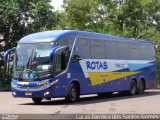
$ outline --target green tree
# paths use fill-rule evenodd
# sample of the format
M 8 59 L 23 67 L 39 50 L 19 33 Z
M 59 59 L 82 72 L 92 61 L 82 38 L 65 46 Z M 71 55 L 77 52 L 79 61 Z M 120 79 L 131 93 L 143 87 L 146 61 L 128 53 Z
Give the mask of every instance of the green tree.
M 65 7 L 66 16 L 68 20 L 67 19 L 68 23 L 68 26 L 69 24 L 68 28 L 73 29 L 86 30 L 84 29 L 90 28 L 90 26 L 96 21 L 93 19 L 96 19 L 96 14 L 94 16 L 94 12 L 95 14 L 96 12 L 97 7 L 96 9 L 97 3 L 93 0 L 66 0 L 65 2 L 64 9 Z
M 154 36 L 159 33 L 160 15 L 160 1 L 158 0 L 87 0 L 89 1 L 83 0 L 65 0 L 64 3 L 65 12 L 67 16 L 69 28 L 83 30 L 92 31 L 96 31 L 106 33 L 123 36 L 134 38 L 139 38 L 152 39 L 150 38 Z
M 8 49 L 16 45 L 17 41 L 24 36 L 30 33 L 40 31 L 51 29 L 54 26 L 56 26 L 57 22 L 55 13 L 53 12 L 53 8 L 50 4 L 50 1 L 52 0 L 0 0 L 0 25 L 0 50 L 1 54 L 0 61 L 0 69 L 1 75 L 0 73 L 1 82 L 5 82 L 6 77 L 7 73 L 6 72 L 5 67 L 3 67 L 4 63 L 3 62 L 3 58 L 2 53 Z

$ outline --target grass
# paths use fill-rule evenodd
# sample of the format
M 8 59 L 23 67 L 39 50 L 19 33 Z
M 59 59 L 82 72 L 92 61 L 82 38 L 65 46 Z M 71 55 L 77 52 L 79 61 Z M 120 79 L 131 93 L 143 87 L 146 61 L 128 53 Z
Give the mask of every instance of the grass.
M 160 88 L 160 79 L 158 79 L 158 88 Z
M 9 90 L 10 90 L 11 86 L 10 88 L 10 85 L 0 85 L 0 91 Z

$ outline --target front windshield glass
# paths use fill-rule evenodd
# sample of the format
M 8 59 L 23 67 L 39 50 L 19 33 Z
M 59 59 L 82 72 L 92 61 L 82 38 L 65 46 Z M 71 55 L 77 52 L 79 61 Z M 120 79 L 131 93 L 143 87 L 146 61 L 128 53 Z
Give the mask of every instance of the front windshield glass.
M 49 58 L 49 54 L 50 56 L 51 51 L 56 44 L 55 42 L 52 42 L 48 43 L 42 43 L 24 44 L 18 44 L 16 50 L 14 61 L 13 73 L 13 77 L 19 80 L 24 81 L 30 81 L 43 79 L 51 76 L 52 72 L 52 69 L 51 64 Z

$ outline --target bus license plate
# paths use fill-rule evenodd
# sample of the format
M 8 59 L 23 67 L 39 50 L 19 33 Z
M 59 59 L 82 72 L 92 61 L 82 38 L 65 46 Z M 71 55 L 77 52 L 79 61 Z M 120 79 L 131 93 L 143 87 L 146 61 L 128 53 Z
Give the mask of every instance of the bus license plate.
M 32 96 L 32 92 L 25 92 L 25 95 L 28 96 Z

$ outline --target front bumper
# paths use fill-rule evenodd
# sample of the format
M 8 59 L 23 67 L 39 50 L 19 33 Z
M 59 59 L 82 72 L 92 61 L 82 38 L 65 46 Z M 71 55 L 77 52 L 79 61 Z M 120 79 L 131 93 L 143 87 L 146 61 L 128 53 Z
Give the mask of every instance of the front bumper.
M 12 94 L 14 97 L 18 97 L 33 98 L 37 98 L 35 97 L 40 98 L 52 98 L 54 94 L 53 95 L 54 90 L 53 92 L 53 88 L 51 85 L 51 87 L 41 90 L 34 91 L 30 90 L 20 90 L 13 88 L 12 89 Z
M 12 80 L 11 86 L 12 94 L 15 97 L 19 97 L 34 98 L 34 97 L 37 98 L 35 97 L 40 98 L 52 98 L 54 95 L 54 85 L 59 81 L 57 80 L 50 79 L 41 81 L 33 82 L 19 82 L 15 80 Z

